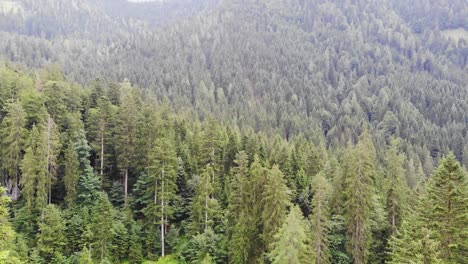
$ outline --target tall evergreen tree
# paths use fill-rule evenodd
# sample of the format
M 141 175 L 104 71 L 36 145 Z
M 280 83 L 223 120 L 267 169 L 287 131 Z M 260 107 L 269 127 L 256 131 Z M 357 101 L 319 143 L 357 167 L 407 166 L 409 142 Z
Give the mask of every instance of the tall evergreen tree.
M 102 181 L 104 181 L 103 177 L 109 165 L 111 165 L 110 159 L 114 147 L 112 143 L 114 132 L 116 114 L 118 110 L 118 107 L 112 104 L 107 98 L 103 96 L 97 100 L 97 107 L 89 110 L 89 114 L 88 121 L 90 144 L 99 159 L 96 166 Z
M 47 178 L 48 180 L 47 151 L 47 145 L 45 133 L 43 127 L 33 125 L 28 142 L 28 146 L 21 164 L 22 176 L 21 183 L 23 186 L 23 194 L 25 198 L 27 207 L 31 212 L 35 210 L 40 211 L 45 208 L 47 204 L 48 191 Z
M 308 263 L 309 255 L 308 257 L 306 223 L 299 207 L 293 206 L 289 214 L 275 236 L 275 241 L 272 245 L 272 249 L 269 256 L 273 264 L 279 264 L 288 263 L 295 264 Z
M 95 204 L 91 212 L 91 220 L 84 235 L 88 240 L 94 249 L 92 255 L 101 261 L 111 258 L 110 254 L 112 246 L 112 238 L 114 234 L 113 225 L 115 218 L 115 210 L 109 200 L 105 193 L 99 192 Z
M 83 131 L 81 131 L 77 134 L 78 140 L 77 138 L 76 149 L 78 155 L 80 176 L 78 182 L 78 193 L 77 200 L 80 205 L 89 207 L 93 205 L 95 201 L 99 198 L 99 192 L 101 188 L 100 180 L 95 174 L 89 160 L 90 152 L 90 148 L 87 141 Z
M 137 141 L 138 129 L 140 121 L 140 114 L 139 109 L 141 108 L 140 95 L 137 89 L 132 87 L 128 81 L 122 84 L 122 101 L 126 101 L 119 109 L 117 116 L 118 120 L 116 131 L 118 162 L 119 169 L 123 175 L 124 199 L 125 206 L 127 205 L 128 199 L 128 189 L 129 176 L 132 169 L 136 167 L 136 163 L 135 159 L 137 151 Z
M 51 117 L 47 117 L 46 132 L 47 156 L 48 181 L 48 204 L 51 204 L 52 200 L 52 183 L 56 180 L 57 176 L 57 170 L 58 166 L 57 159 L 61 148 L 60 137 L 58 129 L 54 121 Z
M 25 127 L 26 123 L 26 114 L 21 105 L 20 102 L 16 101 L 8 104 L 6 107 L 6 115 L 2 122 L 0 133 L 2 136 L 2 166 L 7 172 L 10 178 L 9 181 L 12 185 L 11 190 L 13 200 L 17 200 L 19 196 L 19 192 L 20 166 L 22 157 L 22 153 L 24 149 L 27 137 L 27 131 Z
M 268 250 L 269 249 L 274 237 L 278 230 L 281 226 L 287 214 L 287 208 L 290 204 L 290 191 L 287 186 L 284 176 L 277 165 L 274 165 L 267 173 L 266 181 L 262 195 L 261 205 L 263 206 L 261 215 L 263 228 L 262 238 Z
M 234 168 L 234 173 L 231 184 L 229 202 L 229 220 L 231 241 L 230 246 L 230 263 L 248 263 L 251 258 L 250 253 L 252 234 L 254 234 L 254 230 L 251 230 L 256 227 L 252 225 L 252 205 L 249 181 L 249 170 L 248 157 L 244 150 L 236 154 L 235 164 L 238 166 Z
M 372 199 L 374 192 L 374 184 L 376 160 L 376 153 L 369 131 L 365 130 L 357 145 L 348 150 L 345 157 L 343 171 L 345 178 L 346 185 L 345 194 L 346 199 L 344 207 L 347 226 L 347 230 L 349 235 L 349 243 L 348 247 L 353 256 L 354 264 L 362 264 L 367 263 L 369 253 L 370 237 L 370 221 L 372 206 Z
M 407 196 L 408 198 L 409 190 L 405 178 L 405 169 L 404 171 L 405 156 L 399 152 L 399 141 L 396 139 L 392 139 L 390 148 L 387 150 L 386 159 L 386 191 L 387 195 L 386 204 L 386 208 L 388 215 L 390 228 L 393 236 L 400 225 L 400 224 L 408 205 Z
M 150 178 L 154 185 L 150 185 L 148 192 L 150 192 L 154 198 L 152 205 L 148 209 L 153 212 L 154 216 L 159 218 L 161 234 L 161 256 L 165 256 L 165 236 L 167 232 L 168 219 L 172 218 L 175 211 L 174 204 L 176 198 L 177 184 L 176 185 L 177 176 L 178 162 L 173 136 L 172 134 L 167 134 L 157 139 L 153 152 L 152 159 L 153 166 L 147 171 L 151 172 Z M 150 216 L 151 212 L 147 212 Z
M 312 183 L 314 195 L 312 202 L 312 206 L 313 212 L 310 219 L 311 221 L 311 234 L 312 232 L 311 246 L 313 262 L 317 264 L 326 264 L 330 263 L 330 257 L 329 242 L 328 238 L 330 230 L 330 208 L 329 210 L 330 192 L 331 186 L 321 172 L 315 176 Z
M 71 206 L 75 204 L 78 194 L 78 184 L 80 176 L 80 165 L 78 157 L 78 154 L 76 150 L 76 144 L 73 142 L 69 142 L 68 146 L 65 151 L 64 155 L 65 161 L 65 169 L 64 182 L 66 193 L 65 200 L 68 206 Z
M 67 242 L 65 235 L 65 230 L 66 226 L 60 210 L 55 205 L 49 204 L 46 208 L 44 212 L 44 218 L 39 224 L 39 230 L 37 246 L 40 254 L 46 262 L 51 263 L 59 260 L 64 252 L 64 247 L 66 246 Z
M 431 232 L 434 239 L 440 243 L 441 259 L 448 263 L 464 263 L 468 262 L 468 218 L 467 210 L 468 206 L 468 177 L 466 172 L 457 160 L 454 154 L 450 154 L 442 160 L 439 166 L 429 181 L 426 188 L 426 194 L 423 198 L 424 210 L 421 214 L 422 220 L 427 226 Z

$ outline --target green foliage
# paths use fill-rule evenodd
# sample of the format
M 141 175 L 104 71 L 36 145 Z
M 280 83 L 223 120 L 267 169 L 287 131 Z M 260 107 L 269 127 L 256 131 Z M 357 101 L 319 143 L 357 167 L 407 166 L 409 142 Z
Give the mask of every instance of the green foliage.
M 0 262 L 61 263 L 140 263 L 145 259 L 156 260 L 161 254 L 171 255 L 158 261 L 197 263 L 365 263 L 419 263 L 425 260 L 447 263 L 466 263 L 466 173 L 459 163 L 466 162 L 462 149 L 466 148 L 463 122 L 466 95 L 458 88 L 464 77 L 444 76 L 453 65 L 445 59 L 424 74 L 417 71 L 418 49 L 406 47 L 397 52 L 391 47 L 401 40 L 388 32 L 392 45 L 348 50 L 349 46 L 361 47 L 362 35 L 347 35 L 347 19 L 355 16 L 346 3 L 322 3 L 312 0 L 307 8 L 319 15 L 305 39 L 299 27 L 290 25 L 290 12 L 291 6 L 278 5 L 282 12 L 265 3 L 265 21 L 255 26 L 258 31 L 255 35 L 241 34 L 237 37 L 253 47 L 263 46 L 257 39 L 267 33 L 274 46 L 256 54 L 247 49 L 239 58 L 224 60 L 226 64 L 211 74 L 221 55 L 213 55 L 231 35 L 212 28 L 218 35 L 191 33 L 192 39 L 188 42 L 185 33 L 178 37 L 183 48 L 173 45 L 181 54 L 170 58 L 175 64 L 167 68 L 167 58 L 160 61 L 164 77 L 155 67 L 154 78 L 161 77 L 156 88 L 141 89 L 127 81 L 119 84 L 96 81 L 85 88 L 67 81 L 58 66 L 28 74 L 5 65 L 0 68 L 0 98 L 2 183 L 15 201 L 10 207 L 4 194 L 0 206 Z M 367 27 L 378 32 L 390 25 L 378 19 L 380 7 L 371 10 L 357 2 L 358 9 L 373 16 L 362 17 L 362 21 L 373 20 Z M 230 16 L 219 15 L 234 25 L 245 15 L 233 2 Z M 274 49 L 288 43 L 285 55 L 278 56 L 286 75 L 277 71 L 278 63 L 267 58 L 278 55 Z M 207 71 L 199 59 L 197 42 L 204 47 L 203 54 L 212 66 Z M 306 54 L 317 52 L 313 57 L 303 56 L 301 46 L 314 42 Z M 187 67 L 179 71 L 178 58 L 187 58 Z M 183 107 L 186 90 L 191 93 L 187 108 Z M 331 30 L 337 22 L 343 26 L 340 34 Z M 387 63 L 373 68 L 370 59 Z M 288 46 L 297 38 L 307 44 Z M 362 23 L 354 23 L 355 30 L 362 33 Z M 283 45 L 277 34 L 288 34 Z M 402 71 L 414 62 L 414 72 Z M 450 98 L 433 97 L 434 90 Z M 367 126 L 357 144 L 351 144 L 362 131 Z M 314 33 L 318 28 L 326 29 L 320 37 Z M 237 66 L 242 65 L 251 74 L 245 75 Z M 253 70 L 247 55 L 258 64 Z M 14 180 L 19 180 L 19 191 L 15 193 Z M 382 43 L 388 38 L 374 32 Z M 136 38 L 131 42 L 137 47 L 142 39 Z M 441 159 L 451 149 L 456 154 Z M 318 42 L 330 47 L 322 51 Z M 219 36 L 223 41 L 206 41 Z M 248 33 L 247 28 L 239 27 L 240 32 Z M 439 163 L 439 169 L 433 173 L 433 166 Z M 206 49 L 208 42 L 218 44 Z M 405 61 L 411 52 L 413 60 Z M 399 64 L 390 65 L 394 58 Z
M 275 236 L 275 241 L 272 245 L 272 249 L 268 256 L 271 259 L 273 264 L 288 263 L 300 264 L 301 263 L 307 263 L 309 258 L 307 245 L 308 241 L 306 228 L 307 226 L 299 207 L 294 206 Z
M 261 206 L 263 206 L 261 214 L 261 218 L 263 226 L 262 238 L 268 249 L 270 244 L 274 241 L 273 237 L 282 225 L 286 215 L 287 215 L 287 208 L 290 204 L 290 192 L 286 184 L 283 174 L 277 165 L 274 165 L 267 173 L 266 180 L 262 194 Z
M 63 250 L 67 243 L 65 231 L 66 227 L 62 214 L 59 208 L 54 205 L 49 205 L 45 208 L 41 222 L 39 224 L 39 230 L 37 246 L 40 254 L 45 261 L 49 263 L 55 262 L 62 257 Z
M 349 238 L 350 238 L 348 247 L 350 252 L 353 256 L 355 264 L 361 264 L 366 263 L 369 255 L 370 237 L 371 228 L 370 224 L 370 220 L 372 209 L 372 201 L 374 189 L 376 154 L 369 131 L 365 130 L 357 145 L 353 146 L 347 151 L 343 168 L 346 184 L 345 197 L 345 216 Z
M 314 197 L 312 203 L 313 213 L 310 218 L 311 224 L 311 249 L 314 262 L 318 264 L 326 264 L 330 263 L 330 243 L 329 239 L 330 227 L 330 215 L 329 204 L 331 187 L 329 183 L 322 173 L 320 173 L 315 176 L 313 183 L 314 189 Z
M 10 182 L 12 182 L 12 197 L 15 201 L 19 195 L 19 186 L 20 168 L 22 156 L 22 152 L 25 146 L 27 135 L 27 131 L 25 127 L 26 123 L 26 114 L 19 101 L 15 101 L 6 105 L 5 109 L 7 113 L 1 124 L 0 134 L 2 135 L 2 166 L 8 173 Z

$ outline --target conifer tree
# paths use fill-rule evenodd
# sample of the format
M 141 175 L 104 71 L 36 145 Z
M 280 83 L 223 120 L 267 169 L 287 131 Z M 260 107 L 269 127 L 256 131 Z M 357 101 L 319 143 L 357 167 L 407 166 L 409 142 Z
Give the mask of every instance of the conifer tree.
M 34 210 L 40 211 L 46 207 L 47 203 L 48 190 L 47 185 L 48 174 L 47 157 L 47 146 L 46 137 L 43 128 L 35 125 L 33 125 L 28 142 L 28 146 L 21 164 L 22 176 L 21 183 L 23 186 L 23 194 L 25 198 L 27 207 L 31 212 Z
M 249 180 L 249 170 L 248 157 L 244 150 L 236 154 L 235 164 L 238 166 L 234 168 L 235 172 L 232 179 L 230 191 L 229 204 L 229 221 L 231 237 L 230 250 L 230 261 L 233 263 L 245 263 L 249 262 L 250 256 L 251 241 L 255 226 L 252 225 L 252 216 L 251 214 L 253 205 L 251 199 Z
M 112 246 L 111 244 L 114 233 L 113 230 L 113 225 L 115 218 L 115 210 L 109 200 L 106 193 L 98 193 L 98 197 L 92 210 L 91 215 L 91 221 L 87 228 L 85 235 L 90 242 L 94 250 L 92 255 L 96 258 L 102 261 L 112 256 L 110 254 Z
M 153 150 L 152 161 L 153 166 L 147 170 L 151 172 L 150 179 L 155 184 L 150 186 L 148 192 L 150 192 L 154 198 L 152 205 L 149 209 L 154 211 L 153 215 L 159 218 L 161 234 L 161 256 L 164 257 L 165 253 L 165 236 L 167 232 L 168 221 L 173 215 L 175 210 L 173 207 L 176 196 L 177 186 L 176 182 L 177 178 L 178 161 L 172 134 L 168 134 L 157 139 Z
M 56 261 L 62 257 L 64 247 L 67 243 L 65 235 L 65 230 L 66 226 L 60 210 L 55 205 L 49 204 L 46 208 L 44 212 L 44 218 L 39 224 L 39 230 L 37 246 L 40 254 L 43 258 L 45 260 L 50 263 Z
M 282 224 L 287 214 L 287 208 L 290 203 L 290 192 L 288 188 L 283 174 L 277 165 L 274 165 L 267 173 L 266 181 L 262 195 L 261 205 L 263 206 L 261 216 L 263 229 L 262 238 L 268 250 L 273 238 Z
M 17 236 L 10 221 L 9 202 L 10 204 L 11 200 L 5 193 L 6 189 L 0 186 L 0 263 L 11 264 L 17 264 L 22 263 L 16 251 L 15 245 L 15 241 Z
M 263 196 L 267 182 L 267 177 L 268 170 L 261 165 L 260 159 L 258 155 L 254 155 L 253 162 L 250 168 L 250 192 L 252 205 L 251 220 L 252 218 L 251 224 L 254 232 L 251 235 L 252 239 L 251 244 L 251 262 L 262 261 L 263 259 L 263 255 L 266 250 L 266 246 L 265 242 L 271 243 L 271 241 L 266 241 L 262 238 L 263 228 L 263 218 L 262 216 L 264 208 L 263 200 Z
M 403 154 L 399 153 L 398 148 L 399 142 L 397 139 L 393 139 L 386 155 L 386 161 L 387 165 L 386 170 L 386 191 L 387 195 L 386 204 L 386 208 L 388 215 L 390 228 L 393 236 L 400 225 L 401 220 L 404 216 L 404 213 L 407 208 L 408 203 L 407 199 L 409 191 L 405 178 L 405 173 L 404 166 L 405 158 Z
M 59 154 L 61 146 L 59 132 L 54 120 L 50 117 L 47 118 L 46 131 L 47 157 L 48 181 L 48 204 L 51 204 L 52 200 L 52 183 L 56 180 L 58 163 L 57 162 L 57 157 Z
M 81 131 L 77 134 L 78 140 L 77 138 L 76 149 L 78 155 L 80 175 L 78 182 L 78 193 L 77 200 L 80 205 L 89 207 L 93 205 L 95 201 L 99 198 L 99 190 L 101 189 L 101 185 L 99 179 L 95 174 L 89 160 L 90 152 L 90 148 L 87 141 L 83 131 Z
M 141 96 L 136 88 L 132 88 L 128 81 L 122 84 L 122 101 L 126 101 L 119 109 L 117 115 L 118 121 L 116 125 L 116 137 L 117 143 L 116 148 L 118 156 L 117 159 L 119 169 L 123 175 L 124 199 L 124 204 L 127 205 L 128 199 L 128 189 L 129 176 L 132 169 L 136 167 L 137 142 L 138 130 L 141 121 L 139 108 L 141 108 Z
M 115 124 L 115 116 L 118 110 L 118 106 L 113 105 L 106 97 L 102 97 L 97 100 L 97 107 L 89 110 L 89 116 L 88 121 L 90 144 L 99 159 L 96 166 L 102 181 L 104 181 L 103 177 L 106 170 L 110 163 L 111 154 L 113 149 L 112 140 Z
M 213 168 L 209 165 L 207 165 L 201 174 L 198 180 L 196 188 L 195 196 L 191 207 L 192 225 L 192 229 L 196 232 L 207 232 L 207 230 L 213 226 L 215 213 L 219 210 L 218 203 L 217 199 L 213 198 L 214 188 L 212 182 L 212 172 Z
M 214 189 L 213 198 L 215 194 L 223 189 L 223 186 L 217 186 L 223 183 L 222 179 L 220 179 L 221 165 L 221 158 L 223 157 L 222 140 L 222 135 L 219 126 L 217 122 L 214 118 L 210 118 L 205 129 L 204 129 L 201 140 L 201 147 L 200 151 L 202 166 L 210 165 L 212 169 L 211 181 Z M 215 197 L 218 199 L 220 197 Z
M 283 224 L 275 236 L 275 240 L 272 245 L 272 249 L 268 255 L 273 264 L 279 264 L 288 263 L 295 264 L 308 263 L 308 252 L 307 245 L 308 241 L 306 231 L 306 224 L 301 211 L 299 207 L 293 206 L 290 211 Z
M 78 184 L 80 176 L 80 165 L 77 152 L 76 150 L 76 146 L 73 142 L 69 142 L 68 146 L 66 149 L 64 154 L 65 158 L 65 169 L 64 182 L 66 191 L 66 195 L 65 200 L 68 206 L 70 207 L 74 205 L 76 201 L 78 194 Z
M 441 263 L 439 248 L 439 243 L 432 238 L 431 232 L 428 228 L 424 227 L 424 223 L 420 222 L 416 213 L 413 213 L 404 219 L 399 230 L 391 238 L 389 242 L 390 254 L 391 255 L 389 264 L 420 263 L 428 264 Z
M 441 161 L 439 166 L 429 181 L 426 188 L 426 193 L 423 200 L 425 207 L 423 212 L 421 212 L 422 217 L 421 221 L 425 222 L 432 235 L 433 238 L 440 243 L 441 259 L 446 262 L 451 263 L 464 263 L 468 262 L 468 216 L 467 212 L 468 204 L 468 177 L 466 172 L 457 160 L 454 154 L 451 153 Z
M 354 264 L 363 264 L 367 262 L 369 252 L 370 236 L 370 221 L 372 206 L 372 199 L 374 191 L 374 184 L 376 160 L 376 152 L 369 132 L 365 130 L 357 145 L 348 150 L 345 157 L 343 171 L 346 183 L 345 196 L 346 197 L 344 206 L 347 229 L 349 236 L 349 243 L 348 247 L 353 256 Z
M 13 200 L 17 200 L 19 196 L 19 189 L 20 167 L 22 156 L 22 152 L 24 149 L 27 137 L 27 131 L 25 127 L 26 123 L 26 114 L 21 105 L 18 101 L 7 104 L 6 109 L 6 115 L 2 122 L 0 133 L 2 137 L 2 166 L 8 173 L 12 187 L 11 191 Z
M 311 246 L 313 262 L 317 264 L 326 264 L 330 263 L 330 259 L 329 242 L 328 238 L 330 230 L 330 213 L 329 208 L 330 192 L 331 186 L 321 172 L 315 176 L 312 183 L 314 195 L 312 202 L 312 207 L 313 211 L 310 219 L 311 221 L 311 234 L 312 232 Z

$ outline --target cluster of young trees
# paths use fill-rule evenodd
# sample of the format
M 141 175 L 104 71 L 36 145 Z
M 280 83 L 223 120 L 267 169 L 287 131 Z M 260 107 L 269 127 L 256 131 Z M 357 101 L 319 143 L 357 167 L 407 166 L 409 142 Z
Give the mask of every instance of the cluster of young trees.
M 8 263 L 141 263 L 144 259 L 153 260 L 169 255 L 173 261 L 184 263 L 462 263 L 468 262 L 468 214 L 468 174 L 455 155 L 447 153 L 434 171 L 432 157 L 427 153 L 429 161 L 425 164 L 410 156 L 403 146 L 411 144 L 395 137 L 378 143 L 378 129 L 373 129 L 365 118 L 361 120 L 358 139 L 338 148 L 328 148 L 321 142 L 301 136 L 286 138 L 239 128 L 212 118 L 200 120 L 194 112 L 176 113 L 167 102 L 161 102 L 148 90 L 133 86 L 128 82 L 113 84 L 97 80 L 85 88 L 66 81 L 60 70 L 53 67 L 28 74 L 9 66 L 2 66 L 0 73 L 1 146 L 2 184 L 0 200 L 0 262 Z

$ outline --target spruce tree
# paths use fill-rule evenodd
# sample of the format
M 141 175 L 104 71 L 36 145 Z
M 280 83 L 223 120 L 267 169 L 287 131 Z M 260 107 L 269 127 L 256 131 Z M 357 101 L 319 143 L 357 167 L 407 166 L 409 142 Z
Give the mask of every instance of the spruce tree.
M 65 160 L 64 164 L 65 168 L 64 183 L 66 192 L 65 201 L 69 207 L 73 206 L 76 202 L 78 194 L 78 184 L 80 176 L 80 164 L 78 158 L 78 154 L 76 150 L 76 144 L 73 142 L 69 142 L 68 146 L 65 150 L 64 156 Z
M 91 212 L 91 220 L 84 235 L 88 240 L 92 246 L 93 250 L 93 256 L 101 261 L 111 257 L 110 253 L 112 248 L 112 239 L 114 235 L 113 226 L 114 221 L 116 212 L 105 193 L 98 193 L 98 197 L 93 208 Z
M 278 232 L 274 237 L 275 240 L 271 246 L 272 249 L 268 255 L 273 264 L 281 264 L 286 263 L 295 264 L 308 263 L 309 259 L 307 245 L 308 241 L 307 237 L 306 224 L 301 211 L 299 207 L 293 206 Z
M 409 189 L 406 182 L 405 177 L 404 162 L 405 164 L 405 156 L 399 152 L 398 148 L 399 142 L 397 139 L 392 139 L 390 148 L 387 150 L 386 159 L 386 182 L 385 186 L 387 195 L 386 200 L 386 208 L 388 215 L 388 220 L 393 236 L 400 225 L 401 220 L 404 216 L 405 210 L 407 209 L 408 203 L 407 198 L 409 194 Z
M 77 201 L 79 205 L 84 206 L 91 207 L 99 197 L 99 192 L 101 188 L 100 180 L 95 174 L 89 160 L 90 152 L 90 148 L 87 141 L 85 136 L 84 131 L 80 131 L 77 135 L 78 139 L 77 138 L 76 149 L 78 155 L 80 176 L 78 182 L 78 192 Z
M 138 151 L 137 149 L 138 131 L 141 120 L 140 112 L 141 104 L 141 96 L 138 89 L 132 87 L 128 81 L 122 84 L 122 96 L 121 100 L 126 104 L 122 104 L 117 114 L 116 135 L 116 146 L 118 167 L 123 177 L 124 204 L 127 205 L 128 201 L 129 178 L 132 171 L 136 166 L 136 155 Z
M 161 233 L 161 256 L 164 257 L 165 253 L 165 236 L 167 232 L 168 220 L 172 218 L 175 211 L 174 202 L 176 198 L 177 184 L 176 185 L 177 176 L 178 162 L 173 136 L 172 134 L 167 134 L 157 139 L 152 156 L 152 166 L 148 170 L 150 173 L 150 181 L 154 183 L 147 191 L 152 194 L 153 200 L 149 209 L 149 210 L 153 210 L 153 214 L 147 211 L 147 214 L 159 218 L 159 221 Z
M 61 148 L 60 137 L 59 132 L 57 126 L 52 118 L 48 117 L 47 119 L 46 130 L 47 157 L 48 182 L 48 204 L 51 204 L 52 200 L 52 186 L 57 177 L 57 173 L 58 165 L 57 159 Z
M 234 168 L 234 173 L 231 184 L 229 202 L 229 230 L 231 239 L 230 248 L 230 263 L 245 263 L 249 262 L 252 236 L 255 232 L 252 229 L 256 227 L 252 225 L 252 216 L 251 214 L 253 205 L 251 199 L 249 180 L 249 167 L 247 154 L 243 151 L 241 151 L 236 156 L 234 163 L 238 166 Z
M 263 229 L 262 238 L 268 250 L 270 248 L 269 245 L 273 242 L 273 238 L 282 224 L 287 214 L 287 208 L 290 203 L 290 191 L 287 186 L 284 176 L 277 165 L 274 165 L 267 173 L 266 181 L 262 195 L 261 205 L 263 206 L 261 216 Z
M 48 190 L 47 185 L 48 174 L 47 157 L 47 145 L 46 138 L 43 127 L 39 126 L 33 125 L 28 142 L 28 146 L 21 164 L 22 176 L 20 183 L 23 185 L 23 192 L 26 202 L 26 207 L 31 211 L 40 211 L 46 207 L 47 203 Z
M 112 165 L 109 159 L 113 156 L 111 154 L 114 148 L 112 141 L 114 132 L 116 115 L 118 107 L 114 105 L 105 97 L 102 97 L 97 100 L 97 107 L 89 110 L 89 116 L 87 122 L 89 129 L 89 138 L 90 144 L 98 159 L 96 166 L 102 181 L 105 182 L 104 175 L 107 171 L 109 165 Z
M 312 202 L 312 214 L 310 218 L 311 222 L 311 230 L 312 236 L 311 243 L 311 247 L 313 262 L 317 264 L 327 264 L 331 263 L 330 261 L 329 238 L 328 238 L 330 230 L 330 218 L 329 203 L 331 186 L 321 172 L 315 176 L 312 183 L 314 195 Z
M 441 160 L 440 164 L 435 173 L 430 179 L 426 188 L 426 193 L 422 200 L 425 206 L 423 213 L 421 212 L 422 218 L 421 220 L 426 223 L 434 239 L 440 243 L 441 259 L 448 263 L 468 263 L 468 216 L 467 212 L 468 204 L 468 177 L 466 172 L 453 154 L 449 154 L 448 156 Z
M 21 160 L 27 137 L 27 129 L 25 128 L 26 122 L 26 114 L 21 104 L 17 101 L 7 104 L 6 109 L 7 113 L 1 124 L 0 134 L 2 137 L 2 166 L 7 172 L 9 176 L 12 188 L 11 192 L 13 200 L 17 200 L 19 196 L 19 190 L 20 168 Z
M 49 204 L 44 211 L 44 216 L 43 220 L 39 224 L 39 230 L 37 246 L 40 254 L 43 258 L 45 260 L 50 263 L 56 261 L 61 258 L 64 251 L 63 250 L 67 243 L 65 232 L 66 226 L 60 210 L 55 205 Z
M 348 249 L 353 256 L 354 264 L 362 264 L 367 263 L 369 253 L 370 239 L 370 221 L 372 206 L 372 199 L 374 192 L 374 184 L 376 160 L 376 152 L 369 133 L 366 129 L 360 138 L 358 144 L 348 150 L 345 157 L 343 171 L 346 183 L 344 211 L 349 239 Z

